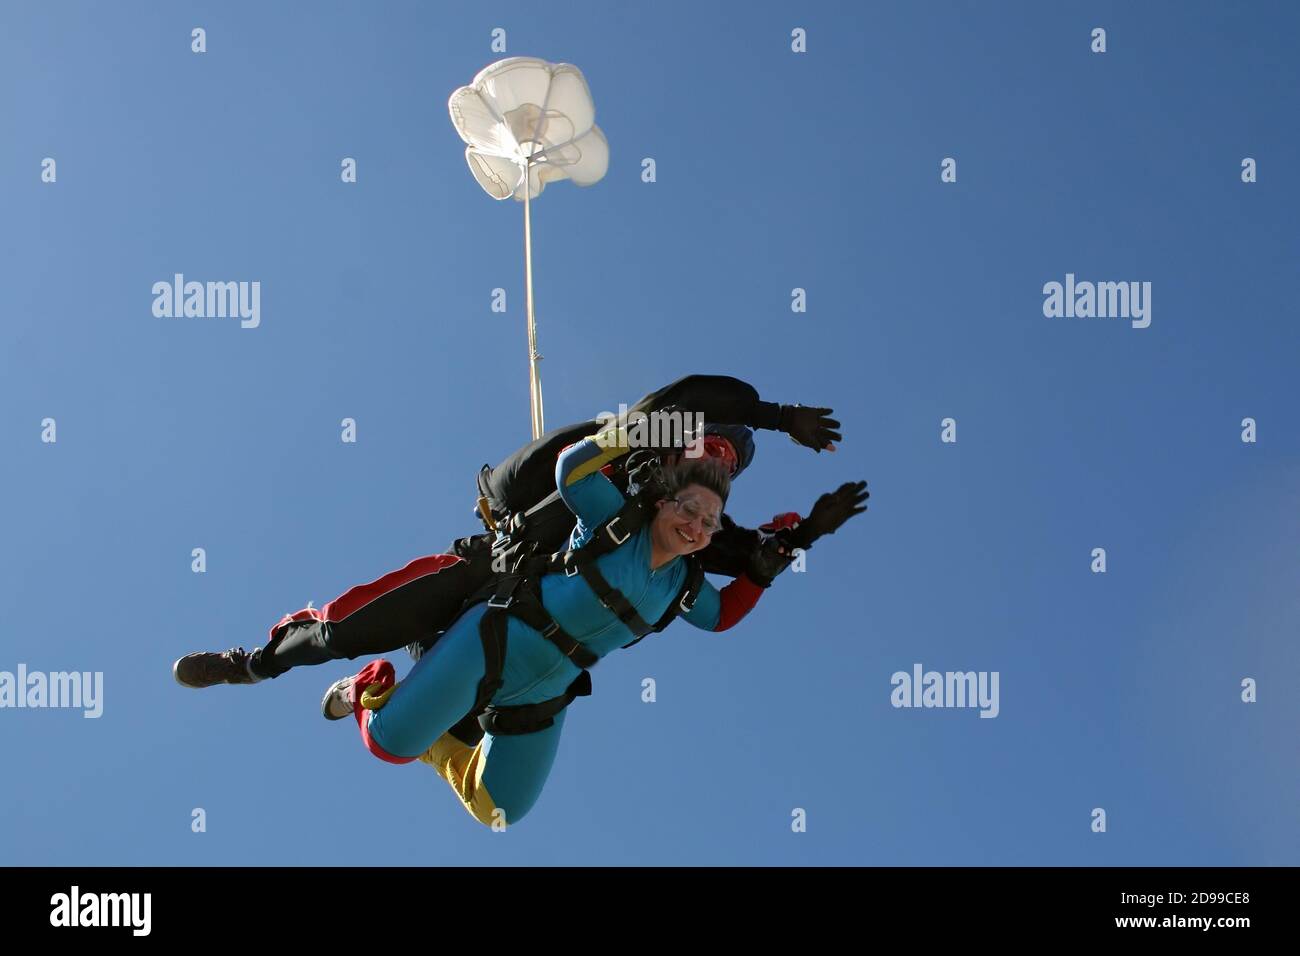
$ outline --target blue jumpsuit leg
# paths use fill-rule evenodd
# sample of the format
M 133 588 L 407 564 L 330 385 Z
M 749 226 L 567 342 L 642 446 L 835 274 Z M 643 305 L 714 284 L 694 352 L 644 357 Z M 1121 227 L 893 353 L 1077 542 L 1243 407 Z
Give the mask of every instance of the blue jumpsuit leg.
M 478 687 L 486 668 L 479 631 L 479 621 L 487 606 L 479 606 L 464 614 L 419 661 L 401 682 L 382 708 L 370 712 L 368 730 L 371 738 L 389 754 L 404 757 L 418 757 L 473 707 Z
M 555 716 L 553 726 L 530 734 L 502 736 L 486 735 L 482 744 L 486 766 L 481 783 L 504 814 L 507 825 L 518 822 L 534 806 L 542 791 L 557 754 L 562 729 L 567 710 Z
M 549 728 L 526 735 L 485 736 L 476 748 L 469 748 L 445 733 L 472 708 L 485 668 L 479 625 L 487 606 L 481 605 L 468 611 L 415 665 L 381 708 L 369 712 L 368 732 L 373 741 L 393 756 L 420 757 L 446 778 L 464 805 L 479 820 L 489 825 L 501 818 L 507 826 L 520 820 L 531 810 L 541 793 L 556 757 L 565 715 L 562 711 Z M 512 620 L 505 667 L 506 685 L 498 695 L 509 694 L 514 683 L 535 680 L 533 662 L 538 647 L 521 634 L 522 626 Z M 538 685 L 529 693 L 512 697 L 510 703 L 529 703 L 555 696 L 561 691 Z M 568 672 L 557 675 L 567 687 Z

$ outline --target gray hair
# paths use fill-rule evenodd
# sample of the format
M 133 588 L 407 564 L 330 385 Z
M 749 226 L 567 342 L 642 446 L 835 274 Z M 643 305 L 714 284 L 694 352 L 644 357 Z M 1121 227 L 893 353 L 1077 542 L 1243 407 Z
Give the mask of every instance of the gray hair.
M 724 466 L 715 460 L 707 458 L 684 459 L 675 465 L 663 469 L 665 487 L 669 498 L 676 497 L 679 492 L 690 485 L 698 485 L 716 493 L 721 500 L 724 508 L 730 491 L 731 480 Z

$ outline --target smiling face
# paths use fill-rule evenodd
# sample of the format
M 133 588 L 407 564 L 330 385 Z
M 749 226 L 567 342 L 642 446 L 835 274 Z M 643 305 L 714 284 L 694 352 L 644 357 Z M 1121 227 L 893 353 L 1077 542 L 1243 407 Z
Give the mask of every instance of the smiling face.
M 711 539 L 710 528 L 716 530 L 721 517 L 723 502 L 717 493 L 701 485 L 693 484 L 683 487 L 676 495 L 676 501 L 669 500 L 661 501 L 651 528 L 652 541 L 656 551 L 670 557 L 686 555 L 704 548 Z

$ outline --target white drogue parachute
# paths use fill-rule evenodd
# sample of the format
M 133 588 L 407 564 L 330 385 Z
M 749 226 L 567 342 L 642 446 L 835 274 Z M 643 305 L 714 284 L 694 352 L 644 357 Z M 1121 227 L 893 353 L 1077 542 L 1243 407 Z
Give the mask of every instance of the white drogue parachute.
M 452 124 L 466 145 L 465 157 L 475 179 L 491 197 L 500 201 L 512 196 L 525 204 L 525 280 L 533 438 L 540 437 L 545 428 L 543 410 L 532 289 L 530 200 L 539 196 L 547 183 L 566 178 L 581 186 L 593 185 L 605 175 L 609 162 L 608 142 L 594 121 L 595 107 L 585 79 L 578 67 L 529 57 L 512 57 L 492 63 L 477 74 L 470 85 L 455 90 L 448 102 Z
M 567 178 L 584 187 L 596 183 L 607 173 L 610 152 L 604 134 L 594 122 L 595 107 L 584 76 L 576 66 L 527 57 L 511 57 L 492 64 L 480 71 L 470 85 L 457 89 L 450 97 L 449 110 L 454 128 L 467 144 L 466 158 L 473 176 L 490 196 L 501 201 L 511 196 L 520 201 L 537 197 L 548 182 Z

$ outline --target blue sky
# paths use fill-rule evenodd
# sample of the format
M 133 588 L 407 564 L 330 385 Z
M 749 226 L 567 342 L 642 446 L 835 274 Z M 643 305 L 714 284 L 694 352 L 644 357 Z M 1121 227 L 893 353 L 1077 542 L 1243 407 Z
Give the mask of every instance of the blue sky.
M 1297 10 L 1285 3 L 451 5 L 389 3 L 6 4 L 0 15 L 0 271 L 7 294 L 0 369 L 2 480 L 0 669 L 103 671 L 105 713 L 0 709 L 0 862 L 20 864 L 337 864 L 342 849 L 369 840 L 376 864 L 1298 864 L 1296 733 L 1300 510 L 1297 361 Z M 537 307 L 548 425 L 584 418 L 693 371 L 739 375 L 769 400 L 833 405 L 846 431 L 840 452 L 818 457 L 767 431 L 729 509 L 751 524 L 851 479 L 870 481 L 871 511 L 809 553 L 807 573 L 783 575 L 742 627 L 714 636 L 680 625 L 595 669 L 596 695 L 573 705 L 549 786 L 531 815 L 502 835 L 476 825 L 428 768 L 385 766 L 362 751 L 352 726 L 321 721 L 319 694 L 346 666 L 298 670 L 268 685 L 188 691 L 171 682 L 170 661 L 191 650 L 257 645 L 282 613 L 331 598 L 471 531 L 473 473 L 529 438 L 519 204 L 492 202 L 471 179 L 445 107 L 449 94 L 502 54 L 575 62 L 586 73 L 613 156 L 607 178 L 589 189 L 550 185 L 533 210 Z M 154 318 L 150 287 L 178 272 L 197 280 L 261 282 L 261 325 Z M 890 707 L 890 675 L 913 667 L 1000 673 L 1000 714 Z M 1070 273 L 1082 280 L 1151 282 L 1153 323 L 1044 317 L 1042 286 Z M 356 157 L 359 182 L 340 183 L 339 162 Z M 208 53 L 190 52 L 192 27 L 207 29 Z M 508 290 L 509 313 L 489 311 L 494 287 Z M 1090 52 L 1092 28 L 1107 29 L 1107 53 Z M 357 420 L 358 442 L 339 441 L 342 418 Z M 957 159 L 957 183 L 939 182 L 944 157 Z M 57 160 L 58 183 L 39 181 L 43 158 Z M 1258 161 L 1258 183 L 1241 182 L 1242 158 Z M 808 312 L 790 311 L 792 288 L 807 289 Z M 1092 808 L 1107 810 L 1107 833 L 1090 832 Z M 807 53 L 790 52 L 793 28 L 807 29 Z M 1257 420 L 1258 442 L 1240 441 L 1242 418 Z M 1089 572 L 1095 547 L 1107 549 L 1107 573 Z M 642 678 L 656 678 L 658 702 L 641 702 Z M 957 443 L 939 441 L 944 417 L 957 420 Z M 207 573 L 190 572 L 194 547 L 207 549 Z M 1258 681 L 1258 702 L 1240 701 L 1244 677 Z M 57 443 L 41 442 L 42 419 L 57 420 Z M 507 30 L 506 54 L 488 47 L 495 27 Z M 791 832 L 792 809 L 807 811 L 807 833 Z M 657 182 L 640 181 L 643 158 L 655 158 Z

